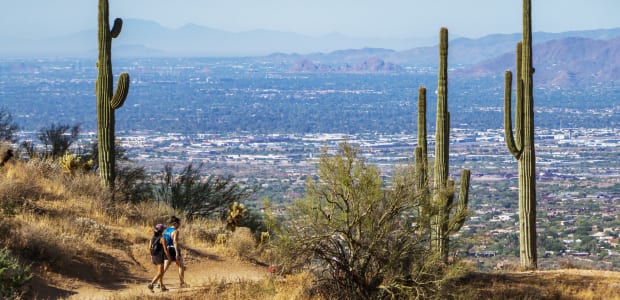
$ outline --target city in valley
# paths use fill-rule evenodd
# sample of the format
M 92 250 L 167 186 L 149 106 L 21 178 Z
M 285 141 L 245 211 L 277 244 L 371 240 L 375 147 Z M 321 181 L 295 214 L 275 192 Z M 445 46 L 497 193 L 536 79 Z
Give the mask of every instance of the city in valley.
M 205 175 L 233 175 L 235 181 L 247 186 L 259 187 L 250 206 L 260 211 L 262 198 L 267 197 L 284 213 L 286 205 L 303 196 L 306 179 L 316 175 L 317 161 L 322 152 L 334 153 L 339 143 L 346 142 L 357 146 L 366 162 L 378 166 L 387 183 L 396 167 L 413 163 L 413 152 L 416 145 L 417 88 L 422 84 L 428 88 L 429 155 L 433 156 L 436 71 L 433 67 L 408 67 L 393 73 L 347 74 L 293 73 L 287 65 L 247 59 L 146 59 L 121 62 L 117 70 L 131 73 L 132 85 L 126 104 L 117 111 L 117 139 L 134 165 L 143 166 L 155 179 L 167 163 L 179 169 L 190 163 L 203 163 Z M 538 211 L 538 242 L 541 265 L 553 266 L 569 261 L 573 264 L 586 263 L 601 269 L 620 270 L 618 239 L 620 232 L 620 164 L 619 97 L 615 86 L 600 86 L 570 90 L 545 86 L 536 91 L 536 160 Z M 502 77 L 498 76 L 474 80 L 456 76 L 450 79 L 449 105 L 451 114 L 450 155 L 450 176 L 458 183 L 461 169 L 468 168 L 472 173 L 468 219 L 457 240 L 460 254 L 477 260 L 483 268 L 492 268 L 518 255 L 517 163 L 504 145 Z M 71 151 L 84 152 L 95 138 L 94 65 L 86 60 L 0 60 L 0 106 L 8 110 L 22 129 L 17 136 L 20 141 L 30 141 L 43 147 L 36 138 L 38 130 L 53 123 L 80 125 L 82 135 Z

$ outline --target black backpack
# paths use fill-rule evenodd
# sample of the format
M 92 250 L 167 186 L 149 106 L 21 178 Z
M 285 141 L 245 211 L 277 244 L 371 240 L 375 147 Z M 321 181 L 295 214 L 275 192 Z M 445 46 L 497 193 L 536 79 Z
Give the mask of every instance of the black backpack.
M 152 238 L 150 246 L 150 251 L 152 256 L 157 256 L 162 255 L 164 250 L 160 240 L 163 237 L 160 235 L 154 235 Z

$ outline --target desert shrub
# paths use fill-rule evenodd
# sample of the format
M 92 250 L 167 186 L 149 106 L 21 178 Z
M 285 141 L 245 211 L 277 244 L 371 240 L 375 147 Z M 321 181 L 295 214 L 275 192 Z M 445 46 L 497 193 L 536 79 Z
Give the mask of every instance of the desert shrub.
M 20 254 L 20 256 L 31 261 L 36 261 L 49 263 L 53 264 L 63 262 L 67 258 L 72 257 L 76 252 L 75 245 L 80 245 L 70 236 L 62 235 L 54 231 L 54 228 L 46 228 L 45 223 L 29 222 L 28 224 L 20 222 L 17 226 L 15 226 L 10 234 L 7 244 L 13 251 Z
M 111 234 L 111 230 L 107 226 L 99 224 L 98 222 L 90 218 L 84 217 L 76 217 L 72 222 L 71 226 L 76 230 L 78 235 L 84 239 L 88 239 L 92 241 L 97 242 L 109 240 Z
M 225 243 L 232 252 L 233 255 L 240 258 L 251 258 L 255 256 L 256 242 L 254 236 L 249 228 L 241 227 L 236 230 L 230 234 Z
M 227 229 L 234 232 L 243 220 L 247 218 L 248 214 L 248 211 L 244 204 L 239 203 L 235 201 L 229 208 L 226 220 L 227 226 L 226 224 Z
M 51 159 L 41 158 L 42 159 L 35 158 L 28 160 L 28 161 L 25 167 L 25 172 L 26 178 L 36 178 L 38 177 L 48 179 L 56 179 L 61 172 L 61 168 L 56 162 Z
M 54 158 L 58 158 L 65 154 L 73 143 L 77 141 L 79 134 L 79 125 L 74 125 L 72 126 L 64 124 L 57 124 L 53 123 L 48 127 L 42 128 L 37 135 L 38 139 L 43 143 L 47 151 L 46 155 Z
M 0 168 L 6 164 L 9 160 L 15 156 L 15 154 L 10 144 L 4 141 L 0 138 Z
M 65 154 L 59 157 L 58 162 L 62 170 L 65 174 L 74 175 L 77 173 L 83 173 L 92 170 L 94 162 L 91 160 L 84 160 L 76 154 L 71 153 L 67 151 Z
M 145 201 L 153 198 L 153 186 L 143 167 L 137 167 L 129 165 L 122 166 L 117 166 L 116 174 L 113 193 L 115 201 L 136 203 Z
M 0 213 L 4 216 L 11 216 L 21 211 L 28 206 L 28 204 L 39 199 L 44 194 L 39 187 L 28 182 L 22 182 L 10 180 L 7 180 L 0 182 Z
M 131 219 L 133 223 L 137 223 L 141 225 L 151 227 L 159 223 L 165 224 L 171 215 L 175 215 L 174 210 L 169 206 L 165 204 L 160 202 L 151 201 L 141 202 L 131 205 L 135 211 L 136 217 Z M 184 233 L 187 231 L 187 227 L 190 224 L 185 224 Z
M 286 280 L 279 282 L 276 287 L 276 295 L 272 298 L 275 300 L 298 299 L 311 299 L 308 287 L 312 286 L 313 277 L 311 273 L 305 272 L 297 274 L 293 274 L 286 276 Z
M 171 164 L 166 165 L 159 181 L 159 186 L 155 193 L 156 199 L 168 204 L 176 210 L 183 211 L 186 219 L 190 220 L 197 217 L 213 217 L 224 220 L 227 218 L 228 209 L 234 202 L 238 202 L 242 203 L 254 190 L 242 187 L 233 181 L 233 176 L 223 177 L 211 175 L 204 177 L 202 173 L 203 163 L 195 166 L 191 163 L 182 169 L 180 173 L 175 175 Z
M 189 241 L 201 243 L 213 244 L 216 242 L 218 234 L 223 234 L 226 232 L 225 225 L 221 221 L 211 220 L 203 218 L 197 218 L 185 224 L 183 235 L 187 237 Z
M 30 266 L 24 266 L 12 255 L 9 249 L 7 247 L 0 249 L 0 292 L 3 297 L 8 298 L 18 298 L 25 292 L 23 288 L 29 281 L 32 277 L 30 270 Z
M 75 198 L 102 199 L 107 199 L 111 197 L 109 190 L 102 186 L 99 177 L 92 173 L 83 173 L 72 176 L 63 176 L 59 182 L 64 188 L 68 195 Z
M 269 232 L 270 230 L 265 222 L 263 214 L 253 209 L 248 208 L 248 212 L 244 218 L 239 222 L 239 226 L 250 228 L 254 235 L 257 240 L 260 240 L 261 232 Z
M 12 115 L 5 107 L 0 107 L 0 141 L 16 142 L 15 133 L 19 130 L 19 126 L 14 122 Z
M 447 270 L 437 253 L 430 251 L 427 228 L 420 226 L 419 196 L 414 189 L 415 176 L 413 167 L 404 168 L 395 174 L 389 186 L 384 183 L 378 169 L 365 163 L 358 155 L 358 150 L 343 142 L 337 155 L 330 156 L 325 149 L 319 160 L 317 180 L 310 178 L 306 186 L 305 198 L 297 200 L 289 210 L 290 220 L 283 226 L 278 238 L 278 246 L 287 266 L 309 267 L 314 270 L 318 280 L 313 287 L 313 293 L 329 298 L 348 299 L 377 299 L 398 297 L 429 298 L 439 290 L 438 286 Z

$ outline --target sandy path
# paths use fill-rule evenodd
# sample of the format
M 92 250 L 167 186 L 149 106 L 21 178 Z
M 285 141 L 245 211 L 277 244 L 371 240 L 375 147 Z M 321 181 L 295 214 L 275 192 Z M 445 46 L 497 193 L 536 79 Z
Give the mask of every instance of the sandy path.
M 210 255 L 208 259 L 203 258 L 199 260 L 190 260 L 187 264 L 187 268 L 185 274 L 185 280 L 189 287 L 179 288 L 178 269 L 176 265 L 172 265 L 165 274 L 164 283 L 170 291 L 162 292 L 155 288 L 153 293 L 147 289 L 147 285 L 156 273 L 154 266 L 149 266 L 151 269 L 147 272 L 142 267 L 132 268 L 133 274 L 136 278 L 145 278 L 142 282 L 125 283 L 121 288 L 107 289 L 87 284 L 81 284 L 72 290 L 72 295 L 66 299 L 114 299 L 120 296 L 135 297 L 165 293 L 170 296 L 178 294 L 184 293 L 205 287 L 215 282 L 233 282 L 243 280 L 261 280 L 269 275 L 266 268 L 259 266 L 225 257 Z

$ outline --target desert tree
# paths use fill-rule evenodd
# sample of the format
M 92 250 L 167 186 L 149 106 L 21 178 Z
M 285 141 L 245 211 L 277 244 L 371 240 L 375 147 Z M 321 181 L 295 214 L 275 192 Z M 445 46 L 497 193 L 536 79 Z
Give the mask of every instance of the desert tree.
M 53 158 L 57 158 L 65 154 L 73 144 L 77 141 L 79 134 L 79 125 L 69 126 L 71 125 L 52 123 L 49 127 L 45 127 L 39 130 L 37 137 L 41 143 L 45 146 L 46 154 Z
M 198 216 L 209 217 L 215 217 L 225 221 L 228 216 L 229 210 L 235 202 L 242 203 L 254 192 L 254 188 L 243 187 L 233 181 L 234 177 L 230 176 L 225 177 L 213 175 L 204 175 L 203 170 L 204 164 L 201 163 L 196 166 L 191 162 L 179 172 L 175 173 L 173 164 L 166 164 L 163 171 L 158 179 L 158 186 L 155 191 L 156 200 L 169 204 L 173 208 L 184 212 L 186 218 L 191 219 Z
M 0 142 L 4 141 L 12 143 L 16 142 L 15 133 L 19 130 L 19 126 L 14 122 L 12 114 L 8 110 L 4 108 L 0 107 Z
M 305 197 L 295 202 L 289 210 L 290 220 L 282 224 L 278 243 L 288 265 L 297 266 L 305 264 L 317 271 L 318 291 L 328 291 L 331 297 L 342 299 L 359 299 L 399 297 L 428 297 L 441 281 L 441 257 L 431 250 L 428 229 L 424 226 L 420 226 L 419 203 L 420 198 L 414 184 L 416 176 L 412 166 L 399 167 L 388 186 L 383 180 L 378 168 L 367 164 L 358 154 L 359 149 L 343 142 L 336 155 L 330 155 L 325 149 L 318 162 L 318 178 L 309 178 L 306 187 Z

